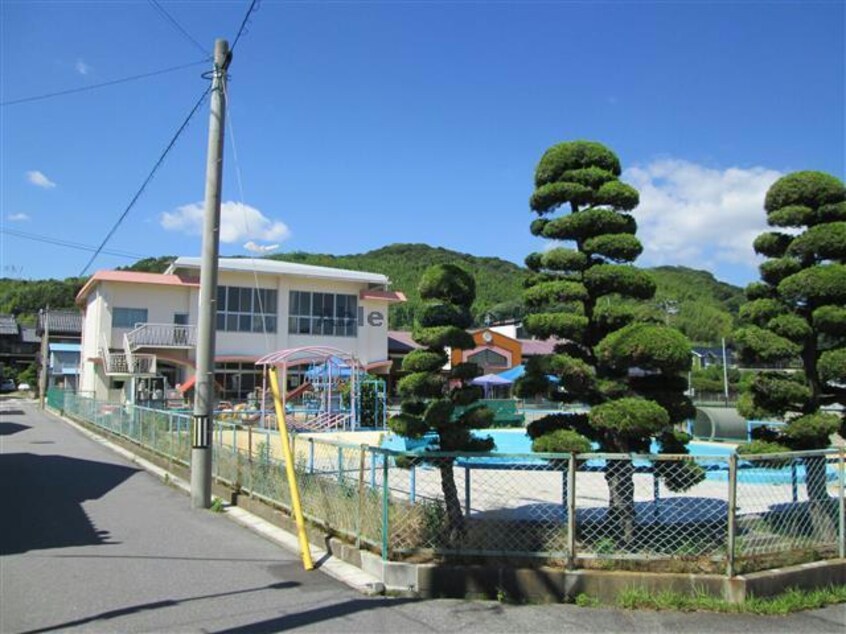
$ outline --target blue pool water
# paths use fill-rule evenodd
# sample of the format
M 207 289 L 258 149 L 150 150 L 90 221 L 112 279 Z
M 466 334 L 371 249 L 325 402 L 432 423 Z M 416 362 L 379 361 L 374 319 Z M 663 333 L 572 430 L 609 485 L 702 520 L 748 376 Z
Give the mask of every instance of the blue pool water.
M 489 436 L 493 438 L 496 445 L 494 452 L 504 454 L 532 454 L 531 441 L 523 429 L 495 429 L 476 433 L 480 436 Z M 734 445 L 726 444 L 704 443 L 693 441 L 688 446 L 690 454 L 701 456 L 721 456 L 726 457 L 734 453 Z M 430 442 L 429 438 L 416 441 L 407 439 L 389 433 L 382 442 L 383 448 L 399 451 L 415 451 L 423 448 Z M 652 453 L 658 453 L 658 447 L 654 441 L 650 449 Z
M 491 436 L 497 445 L 492 456 L 464 459 L 457 462 L 460 466 L 472 466 L 476 468 L 494 468 L 501 467 L 519 468 L 546 464 L 545 460 L 532 456 L 531 441 L 523 429 L 497 429 L 476 433 Z M 704 458 L 696 461 L 707 470 L 706 479 L 718 481 L 726 481 L 728 477 L 728 461 L 724 459 L 734 453 L 736 445 L 692 441 L 687 445 L 690 455 Z M 751 464 L 741 460 L 739 464 L 738 478 L 740 482 L 751 484 L 780 484 L 803 483 L 805 479 L 805 469 L 802 463 L 777 469 L 755 467 Z M 389 433 L 383 440 L 381 447 L 397 451 L 422 451 L 428 444 L 431 439 L 409 440 Z M 585 468 L 600 470 L 604 465 L 604 460 L 590 460 L 585 463 Z M 826 472 L 829 480 L 836 480 L 836 468 L 830 465 Z M 649 461 L 641 460 L 635 462 L 635 466 L 648 467 Z M 651 453 L 658 453 L 657 443 L 652 442 Z M 708 456 L 716 459 L 708 460 Z

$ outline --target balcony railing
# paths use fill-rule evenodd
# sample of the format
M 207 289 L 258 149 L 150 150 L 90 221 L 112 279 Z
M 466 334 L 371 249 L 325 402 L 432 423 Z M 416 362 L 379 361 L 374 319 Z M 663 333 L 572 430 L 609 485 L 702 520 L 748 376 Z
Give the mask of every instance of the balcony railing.
M 134 329 L 126 334 L 126 339 L 132 352 L 133 351 L 143 348 L 170 348 L 187 349 L 196 347 L 196 326 L 188 325 L 143 323 L 139 325 Z
M 104 367 L 106 375 L 122 375 L 145 374 L 155 375 L 156 371 L 156 355 L 140 354 L 133 355 L 129 359 L 124 352 L 109 352 L 101 350 L 101 356 L 103 360 Z

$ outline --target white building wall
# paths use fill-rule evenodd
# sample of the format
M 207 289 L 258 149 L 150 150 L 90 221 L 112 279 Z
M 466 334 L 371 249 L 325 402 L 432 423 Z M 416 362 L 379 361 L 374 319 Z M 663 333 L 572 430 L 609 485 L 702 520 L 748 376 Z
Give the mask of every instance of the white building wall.
M 114 308 L 134 308 L 148 310 L 147 323 L 158 324 L 174 324 L 174 313 L 189 313 L 189 323 L 196 324 L 197 306 L 191 305 L 189 287 L 183 287 L 152 284 L 134 284 L 107 282 L 100 285 L 101 292 L 105 304 L 101 313 L 103 317 L 102 324 L 103 332 L 110 333 L 110 347 L 123 350 L 123 335 L 133 328 L 112 328 L 112 318 Z M 193 307 L 193 320 L 191 313 Z
M 338 281 L 286 275 L 225 271 L 221 269 L 218 280 L 220 286 L 273 289 L 277 290 L 277 331 L 273 334 L 217 331 L 215 357 L 259 357 L 268 353 L 295 347 L 320 345 L 334 347 L 353 354 L 364 364 L 387 360 L 388 301 L 358 299 L 357 337 L 310 335 L 291 335 L 288 331 L 289 295 L 290 290 L 357 295 L 368 286 L 366 282 L 352 281 Z M 156 284 L 104 281 L 99 282 L 88 297 L 84 320 L 81 389 L 96 392 L 98 398 L 107 398 L 109 381 L 102 366 L 91 361 L 98 358 L 104 335 L 113 350 L 123 351 L 123 336 L 130 328 L 112 328 L 112 314 L 115 307 L 147 309 L 147 323 L 173 324 L 175 313 L 187 313 L 189 325 L 197 325 L 199 306 L 199 289 L 194 286 L 172 286 Z M 196 356 L 192 349 L 187 356 L 192 364 Z M 183 355 L 170 350 L 172 356 Z
M 94 291 L 87 299 L 84 315 L 81 343 L 80 376 L 79 391 L 84 394 L 93 394 L 100 398 L 105 398 L 106 388 L 102 367 L 98 373 L 95 360 L 99 359 L 99 351 L 101 343 L 103 301 L 98 291 Z

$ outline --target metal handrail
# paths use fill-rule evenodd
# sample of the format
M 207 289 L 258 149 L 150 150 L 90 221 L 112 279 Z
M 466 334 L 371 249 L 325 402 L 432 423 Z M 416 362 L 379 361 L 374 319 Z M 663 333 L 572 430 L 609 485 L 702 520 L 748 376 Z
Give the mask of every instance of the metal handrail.
M 196 347 L 197 327 L 192 325 L 170 324 L 143 323 L 137 325 L 134 329 L 124 335 L 133 351 L 143 347 L 162 348 L 191 348 Z

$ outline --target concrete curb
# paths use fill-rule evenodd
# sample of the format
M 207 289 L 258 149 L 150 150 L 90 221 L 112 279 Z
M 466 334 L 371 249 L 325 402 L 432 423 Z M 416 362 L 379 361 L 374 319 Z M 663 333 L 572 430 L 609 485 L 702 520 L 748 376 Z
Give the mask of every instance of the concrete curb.
M 380 595 L 384 593 L 385 586 L 380 579 L 358 568 L 335 557 L 330 553 L 312 544 L 311 549 L 312 556 L 316 563 L 316 570 L 324 573 L 365 595 Z M 45 407 L 44 411 L 58 418 L 78 431 L 86 437 L 135 464 L 144 470 L 184 493 L 190 496 L 190 483 L 153 463 L 93 432 L 76 422 Z M 223 514 L 236 523 L 250 530 L 290 552 L 300 554 L 299 542 L 296 536 L 241 508 L 225 503 Z

